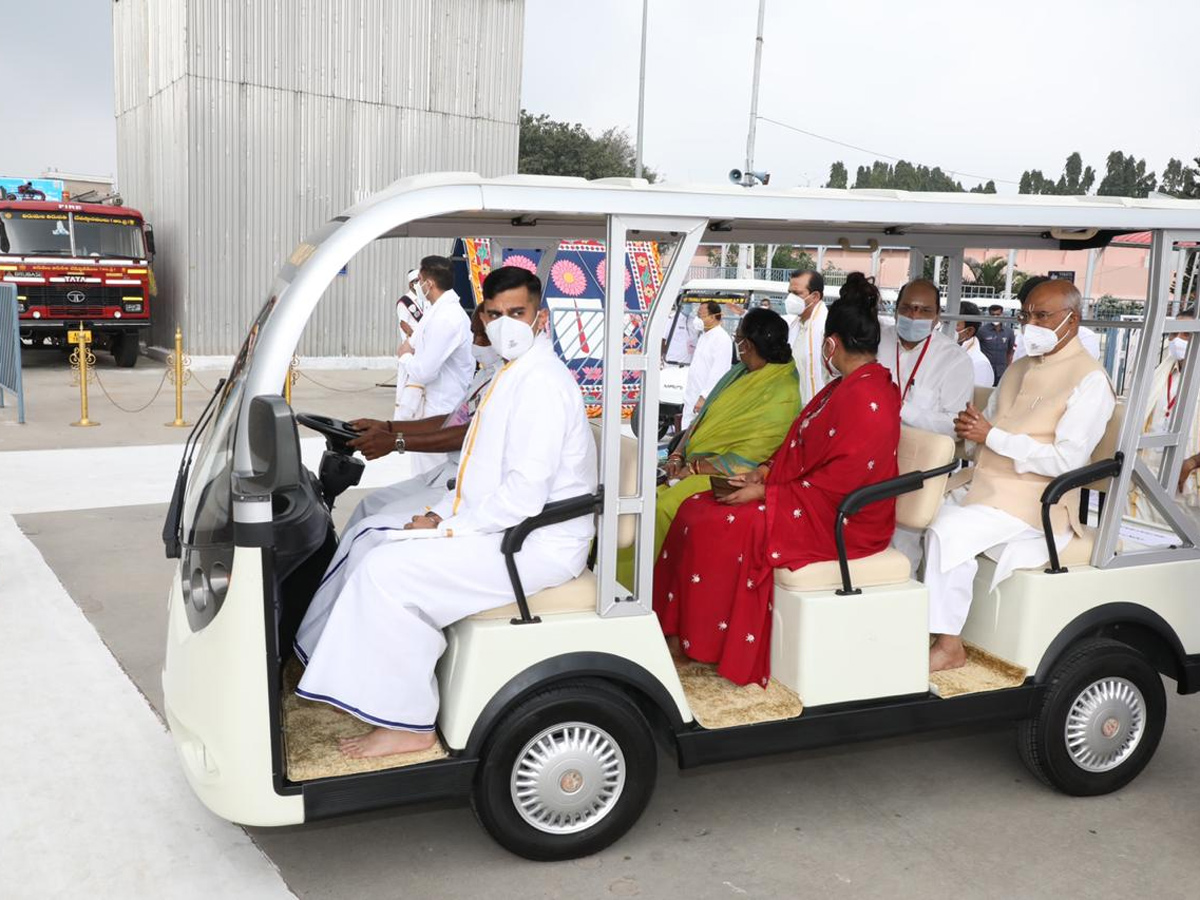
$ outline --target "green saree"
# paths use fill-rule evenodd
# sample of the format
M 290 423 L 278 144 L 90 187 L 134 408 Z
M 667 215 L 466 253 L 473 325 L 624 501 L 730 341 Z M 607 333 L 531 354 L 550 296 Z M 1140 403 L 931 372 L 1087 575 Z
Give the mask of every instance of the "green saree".
M 798 376 L 794 361 L 779 364 L 768 364 L 753 373 L 742 363 L 734 365 L 712 390 L 700 412 L 680 441 L 675 452 L 683 454 L 686 461 L 701 460 L 710 464 L 720 473 L 727 476 L 749 471 L 771 456 L 779 447 L 800 410 Z M 654 556 L 656 560 L 678 509 L 690 497 L 711 488 L 710 475 L 687 475 L 672 486 L 661 486 L 657 493 Z M 618 553 L 618 579 L 625 584 L 631 584 L 633 576 L 632 551 Z

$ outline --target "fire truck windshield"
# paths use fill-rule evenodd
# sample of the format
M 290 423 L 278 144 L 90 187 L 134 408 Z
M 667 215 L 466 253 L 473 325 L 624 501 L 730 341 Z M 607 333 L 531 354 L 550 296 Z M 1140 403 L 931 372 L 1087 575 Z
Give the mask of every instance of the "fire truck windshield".
M 1 219 L 7 246 L 3 251 L 10 254 L 115 257 L 141 259 L 146 257 L 141 221 L 134 216 L 11 209 L 4 209 Z

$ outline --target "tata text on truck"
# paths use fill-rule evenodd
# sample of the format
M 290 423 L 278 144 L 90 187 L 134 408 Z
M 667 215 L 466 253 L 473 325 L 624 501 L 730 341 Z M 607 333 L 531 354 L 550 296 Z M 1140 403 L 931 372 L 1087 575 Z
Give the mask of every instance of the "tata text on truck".
M 14 188 L 7 180 L 0 184 L 0 273 L 4 282 L 16 284 L 22 338 L 36 344 L 50 343 L 65 346 L 68 330 L 83 325 L 91 330 L 97 345 L 112 352 L 119 366 L 130 367 L 136 364 L 140 332 L 150 325 L 153 285 L 150 263 L 154 243 L 139 211 L 106 203 L 77 203 L 62 198 L 61 184 L 56 198 L 52 183 L 22 183 Z

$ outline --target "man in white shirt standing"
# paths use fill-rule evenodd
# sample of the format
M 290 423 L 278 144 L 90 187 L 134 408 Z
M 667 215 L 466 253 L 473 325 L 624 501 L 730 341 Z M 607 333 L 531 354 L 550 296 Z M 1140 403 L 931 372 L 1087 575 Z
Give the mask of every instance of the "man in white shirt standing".
M 802 408 L 823 388 L 829 377 L 821 357 L 821 349 L 825 338 L 824 329 L 827 312 L 823 294 L 825 285 L 821 273 L 810 270 L 796 270 L 789 274 L 789 294 L 785 300 L 786 312 L 793 317 L 789 325 L 789 338 L 799 378 L 799 386 Z
M 948 499 L 927 532 L 925 582 L 929 591 L 930 631 L 936 637 L 930 652 L 930 671 L 961 667 L 967 659 L 960 635 L 971 605 L 979 552 L 997 560 L 991 590 L 1017 568 L 1042 567 L 1049 557 L 1041 522 L 1041 496 L 1047 484 L 1055 477 L 1087 464 L 1105 431 L 1116 402 L 1105 370 L 1087 353 L 1077 336 L 1083 298 L 1069 281 L 1048 281 L 1031 291 L 1020 316 L 1028 355 L 1009 366 L 983 413 L 968 404 L 955 419 L 956 434 L 979 451 L 969 491 L 961 504 Z M 1060 552 L 1080 529 L 1077 491 L 1072 491 L 1050 510 L 1054 539 Z
M 970 359 L 954 340 L 937 329 L 940 319 L 940 294 L 933 282 L 922 279 L 905 284 L 897 299 L 895 325 L 883 325 L 877 359 L 889 369 L 902 395 L 901 421 L 906 425 L 954 437 L 954 418 L 973 397 L 974 369 Z
M 449 260 L 439 256 L 429 256 L 421 260 L 417 289 L 419 300 L 423 301 L 425 311 L 412 336 L 401 345 L 401 354 L 410 353 L 405 359 L 406 383 L 393 418 L 398 421 L 411 421 L 450 413 L 459 402 L 475 371 L 475 362 L 470 349 L 472 342 L 469 320 L 453 287 L 453 274 Z M 418 474 L 439 465 L 446 460 L 443 453 L 414 453 L 409 455 L 412 474 Z
M 994 368 L 982 351 L 977 335 L 982 322 L 977 318 L 955 322 L 955 328 L 957 341 L 967 354 L 974 368 L 974 383 L 976 387 L 992 387 L 995 381 Z M 982 314 L 977 305 L 968 301 L 961 301 L 959 313 L 966 316 L 978 317 Z
M 300 627 L 295 646 L 306 669 L 296 691 L 299 696 L 333 705 L 377 727 L 367 735 L 342 741 L 342 752 L 357 759 L 420 751 L 434 745 L 438 700 L 435 664 L 447 645 L 441 629 L 465 617 L 513 602 L 513 590 L 500 547 L 504 530 L 540 512 L 547 503 L 595 493 L 597 481 L 596 449 L 578 385 L 543 333 L 546 319 L 539 278 L 523 269 L 507 265 L 493 271 L 483 282 L 484 312 L 489 340 L 506 362 L 492 382 L 468 432 L 454 488 L 426 514 L 394 529 L 394 538 L 325 576 Z M 527 596 L 571 580 L 583 572 L 594 533 L 593 517 L 588 515 L 533 531 L 516 560 Z
M 411 353 L 409 342 L 425 310 L 418 297 L 419 269 L 413 269 L 408 271 L 406 292 L 396 301 L 396 312 L 398 323 L 397 368 L 395 402 L 395 408 L 398 413 L 407 383 L 406 363 Z
M 722 325 L 722 310 L 720 304 L 714 301 L 701 301 L 692 323 L 699 336 L 689 369 L 683 395 L 682 427 L 686 429 L 704 404 L 711 390 L 732 366 L 733 348 L 732 339 Z

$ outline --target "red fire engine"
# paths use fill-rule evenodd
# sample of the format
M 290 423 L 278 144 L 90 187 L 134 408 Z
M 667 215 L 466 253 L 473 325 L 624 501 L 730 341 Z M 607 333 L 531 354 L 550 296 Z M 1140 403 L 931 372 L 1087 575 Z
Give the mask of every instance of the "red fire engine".
M 111 350 L 119 367 L 135 366 L 141 331 L 150 325 L 154 290 L 151 263 L 154 251 L 153 236 L 139 211 L 115 205 L 19 198 L 28 194 L 7 195 L 10 199 L 0 199 L 0 275 L 5 283 L 16 284 L 22 338 L 35 344 L 48 343 L 65 346 L 68 328 L 90 327 L 98 346 Z

